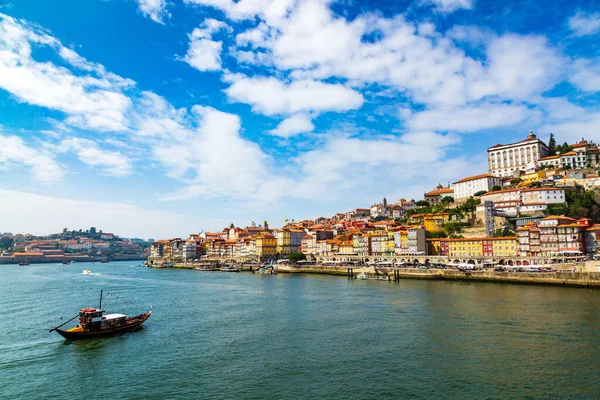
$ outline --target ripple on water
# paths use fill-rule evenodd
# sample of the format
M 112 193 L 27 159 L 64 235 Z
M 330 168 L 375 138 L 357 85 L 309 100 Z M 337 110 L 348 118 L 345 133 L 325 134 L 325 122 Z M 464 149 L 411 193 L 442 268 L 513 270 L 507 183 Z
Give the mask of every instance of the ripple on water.
M 596 356 L 600 343 L 600 291 L 515 285 L 471 284 L 452 282 L 404 281 L 398 283 L 352 281 L 334 276 L 257 276 L 249 274 L 200 273 L 185 270 L 134 268 L 135 261 L 92 265 L 34 265 L 27 268 L 4 266 L 0 271 L 0 394 L 10 398 L 104 397 L 113 398 L 244 398 L 269 399 L 292 398 L 543 398 L 598 397 L 600 362 Z M 46 330 L 60 323 L 59 316 L 70 318 L 80 307 L 97 305 L 100 288 L 144 306 L 153 304 L 155 310 L 143 329 L 129 335 L 79 342 L 68 342 Z M 110 312 L 139 313 L 139 308 L 107 296 L 103 307 Z M 89 268 L 100 276 L 81 276 L 82 268 Z

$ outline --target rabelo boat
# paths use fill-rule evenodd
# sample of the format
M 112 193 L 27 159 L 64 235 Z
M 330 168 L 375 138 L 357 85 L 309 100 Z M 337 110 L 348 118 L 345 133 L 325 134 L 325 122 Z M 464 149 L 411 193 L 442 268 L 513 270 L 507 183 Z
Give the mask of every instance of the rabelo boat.
M 102 291 L 101 291 L 99 308 L 85 308 L 80 310 L 79 314 L 57 327 L 50 330 L 50 332 L 56 331 L 66 339 L 81 339 L 103 337 L 128 332 L 136 329 L 142 325 L 150 316 L 152 312 L 151 310 L 136 316 L 130 317 L 123 314 L 106 314 L 102 307 Z M 59 329 L 76 318 L 79 317 L 79 324 L 75 327 L 65 330 Z

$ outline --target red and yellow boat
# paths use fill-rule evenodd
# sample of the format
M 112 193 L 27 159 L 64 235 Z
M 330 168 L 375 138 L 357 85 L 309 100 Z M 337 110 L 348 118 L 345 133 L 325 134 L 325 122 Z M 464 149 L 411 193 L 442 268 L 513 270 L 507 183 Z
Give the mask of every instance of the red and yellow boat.
M 59 326 L 50 330 L 50 332 L 56 331 L 66 339 L 70 340 L 102 337 L 128 332 L 137 329 L 149 318 L 152 312 L 151 310 L 133 317 L 129 317 L 123 314 L 105 314 L 105 311 L 101 308 L 102 302 L 102 292 L 101 290 L 100 304 L 100 308 L 85 308 L 80 310 L 78 315 Z M 58 329 L 78 317 L 79 317 L 79 324 L 75 327 L 66 330 Z

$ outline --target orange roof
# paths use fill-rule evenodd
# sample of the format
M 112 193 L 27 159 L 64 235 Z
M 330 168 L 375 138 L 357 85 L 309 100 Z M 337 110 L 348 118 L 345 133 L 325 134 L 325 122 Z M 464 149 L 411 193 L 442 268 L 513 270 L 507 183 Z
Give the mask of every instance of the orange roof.
M 15 252 L 14 251 L 13 256 L 42 256 L 45 254 L 41 252 Z
M 553 159 L 557 159 L 561 156 L 557 155 L 552 155 L 554 156 L 549 156 L 542 158 L 541 158 L 537 161 L 544 161 Z
M 438 196 L 438 195 L 454 193 L 454 189 L 450 188 L 446 188 L 442 189 L 436 189 L 428 192 L 423 195 L 425 196 Z
M 577 155 L 577 153 L 573 151 L 569 151 L 571 152 L 564 153 L 560 156 L 568 156 Z
M 517 238 L 512 236 L 508 236 L 510 237 L 490 237 L 468 238 L 440 238 L 440 241 L 457 241 L 461 242 L 468 241 L 485 241 L 506 240 L 517 240 Z
M 529 138 L 522 140 L 518 142 L 506 144 L 499 144 L 492 146 L 488 149 L 488 153 L 490 149 L 491 149 L 504 146 L 508 146 L 526 142 L 531 141 L 538 141 L 540 140 L 535 137 L 531 138 Z
M 454 184 L 461 183 L 474 180 L 486 178 L 493 178 L 495 177 L 489 174 L 479 174 L 481 175 L 477 175 L 461 179 L 461 180 L 454 182 Z
M 569 217 L 563 216 L 565 215 L 557 216 L 553 215 L 551 216 L 546 217 L 540 220 L 543 220 L 541 221 L 548 220 L 554 220 L 563 219 L 567 220 L 576 221 L 575 219 Z
M 514 192 L 518 192 L 522 190 L 523 189 L 502 189 L 504 190 L 500 190 L 488 192 L 482 195 L 481 197 L 497 194 L 503 193 Z
M 563 188 L 545 187 L 540 187 L 538 188 L 533 188 L 523 189 L 523 192 L 546 191 L 564 191 L 564 189 Z

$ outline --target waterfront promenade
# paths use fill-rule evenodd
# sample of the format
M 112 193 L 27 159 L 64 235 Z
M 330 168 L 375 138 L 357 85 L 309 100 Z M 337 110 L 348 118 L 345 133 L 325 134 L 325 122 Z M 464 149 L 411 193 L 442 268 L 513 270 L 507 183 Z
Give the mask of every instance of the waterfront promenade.
M 453 269 L 429 268 L 375 268 L 375 266 L 355 266 L 345 265 L 333 266 L 317 265 L 300 267 L 287 265 L 280 265 L 276 267 L 278 273 L 293 274 L 317 274 L 341 276 L 355 278 L 360 275 L 370 278 L 378 276 L 392 280 L 395 273 L 399 279 L 414 279 L 460 281 L 476 282 L 525 284 L 538 285 L 546 285 L 600 289 L 600 262 L 588 261 L 588 262 L 556 264 L 551 266 L 557 270 L 550 272 L 525 272 L 495 271 L 491 269 L 468 271 Z M 174 263 L 170 266 L 174 268 L 192 269 L 200 265 L 195 263 Z M 257 265 L 237 264 L 241 271 L 249 271 L 256 270 Z

